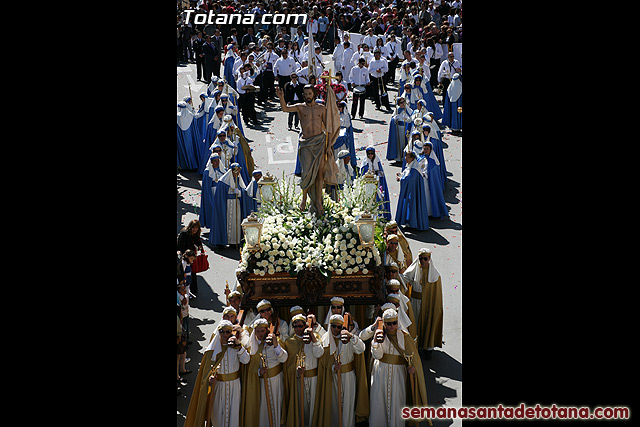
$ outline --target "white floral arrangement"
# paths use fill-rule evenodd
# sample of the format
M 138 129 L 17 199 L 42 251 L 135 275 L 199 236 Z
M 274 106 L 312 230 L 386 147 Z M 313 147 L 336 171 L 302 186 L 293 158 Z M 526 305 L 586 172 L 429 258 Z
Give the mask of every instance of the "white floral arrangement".
M 323 193 L 324 216 L 319 219 L 309 212 L 300 210 L 301 193 L 296 193 L 293 183 L 284 179 L 284 175 L 275 187 L 275 196 L 272 202 L 263 201 L 257 215 L 264 219 L 260 243 L 262 252 L 250 252 L 245 244 L 242 250 L 240 262 L 236 272 L 246 272 L 261 276 L 285 272 L 294 275 L 306 268 L 316 267 L 325 276 L 360 273 L 367 274 L 370 268 L 381 264 L 381 256 L 377 247 L 365 248 L 361 245 L 355 220 L 363 211 L 362 206 L 371 207 L 371 197 L 366 197 L 362 178 L 355 178 L 352 188 L 339 191 L 339 202 L 334 202 L 327 194 Z

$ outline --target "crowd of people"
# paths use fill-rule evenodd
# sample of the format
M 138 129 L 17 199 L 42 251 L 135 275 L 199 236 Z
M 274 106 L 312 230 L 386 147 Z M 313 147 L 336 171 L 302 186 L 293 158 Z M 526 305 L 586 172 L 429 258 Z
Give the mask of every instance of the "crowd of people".
M 292 425 L 338 425 L 349 426 L 368 419 L 369 425 L 403 425 L 399 408 L 427 403 L 420 353 L 428 358 L 434 347 L 442 347 L 442 295 L 440 277 L 426 248 L 414 258 L 399 225 L 421 230 L 429 229 L 429 218 L 445 218 L 449 215 L 444 200 L 446 170 L 442 140 L 444 126 L 457 133 L 462 129 L 462 67 L 454 55 L 453 43 L 462 43 L 461 1 L 392 2 L 384 1 L 308 2 L 230 1 L 178 4 L 177 61 L 196 63 L 197 79 L 208 84 L 197 109 L 190 95 L 178 103 L 177 168 L 197 171 L 203 175 L 199 218 L 191 221 L 178 235 L 177 275 L 178 289 L 178 331 L 177 384 L 195 381 L 185 425 Z M 331 67 L 342 129 L 334 147 L 340 189 L 368 171 L 379 181 L 380 214 L 386 222 L 384 254 L 386 305 L 368 307 L 364 329 L 344 315 L 347 311 L 342 298 L 334 298 L 322 324 L 314 316 L 322 307 L 273 310 L 269 301 L 262 301 L 256 309 L 242 309 L 239 288 L 228 294 L 228 306 L 204 354 L 197 375 L 188 378 L 186 348 L 189 344 L 189 299 L 197 296 L 197 274 L 191 270 L 197 256 L 203 253 L 202 227 L 210 228 L 209 245 L 239 245 L 242 240 L 241 221 L 261 204 L 258 182 L 263 178 L 261 169 L 255 168 L 243 126 L 260 126 L 255 108 L 278 99 L 287 106 L 313 98 L 321 105 L 326 101 L 325 81 L 320 78 Z M 352 119 L 363 117 L 366 98 L 390 114 L 386 159 L 403 165 L 396 177 L 401 187 L 394 221 L 392 219 L 387 184 L 379 153 L 369 145 L 360 164 L 356 159 Z M 307 25 L 226 25 L 185 23 L 185 8 L 218 13 L 309 13 Z M 288 128 L 299 130 L 299 115 L 289 109 Z M 387 90 L 398 82 L 392 103 Z M 331 54 L 332 64 L 322 62 L 322 53 Z M 277 334 L 268 332 L 276 324 Z

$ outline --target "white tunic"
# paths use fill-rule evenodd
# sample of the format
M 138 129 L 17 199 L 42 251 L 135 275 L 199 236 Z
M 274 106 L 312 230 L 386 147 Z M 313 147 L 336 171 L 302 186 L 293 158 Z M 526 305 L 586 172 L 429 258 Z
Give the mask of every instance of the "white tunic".
M 331 425 L 335 426 L 339 425 L 339 412 L 338 405 L 342 404 L 342 427 L 355 427 L 355 411 L 356 379 L 355 370 L 341 374 L 341 384 L 342 400 L 338 394 L 337 376 L 336 371 L 332 368 L 332 388 Z M 355 334 L 347 344 L 343 344 L 338 338 L 338 343 L 336 346 L 330 331 L 323 336 L 323 347 L 330 347 L 330 356 L 333 363 L 336 352 L 340 355 L 342 365 L 352 362 L 354 358 L 354 354 L 361 354 L 365 349 L 365 343 Z
M 406 382 L 407 372 L 406 365 L 400 365 L 385 363 L 380 361 L 384 353 L 402 356 L 391 343 L 387 336 L 381 344 L 372 339 L 371 350 L 373 358 L 373 364 L 371 376 L 370 404 L 369 427 L 391 427 L 404 426 L 405 423 L 401 416 L 401 408 L 406 405 Z M 404 335 L 399 329 L 397 333 L 399 347 L 404 350 Z
M 216 381 L 213 399 L 214 403 L 213 412 L 213 421 L 212 426 L 218 427 L 230 427 L 239 425 L 239 414 L 241 399 L 241 380 L 238 378 L 231 381 Z M 247 364 L 250 359 L 249 353 L 242 346 L 237 350 L 229 347 L 222 359 L 218 369 L 218 373 L 223 374 L 230 374 L 240 370 L 240 363 Z
M 315 404 L 318 375 L 311 377 L 304 377 L 304 410 L 305 426 L 311 425 L 312 416 L 315 409 Z M 317 359 L 322 356 L 324 352 L 322 343 L 319 339 L 316 343 L 309 343 L 304 345 L 303 350 L 305 357 L 304 361 L 306 370 L 317 369 Z M 299 383 L 297 383 L 296 392 L 299 393 Z M 292 353 L 291 357 L 296 357 Z
M 282 408 L 283 382 L 282 371 L 276 375 L 267 379 L 269 387 L 271 410 L 275 426 L 279 424 L 281 418 Z M 288 354 L 283 348 L 278 345 L 275 347 L 265 344 L 262 351 L 266 356 L 267 368 L 270 369 L 287 360 Z M 269 427 L 269 419 L 264 384 L 264 379 L 260 377 L 260 422 L 259 427 Z

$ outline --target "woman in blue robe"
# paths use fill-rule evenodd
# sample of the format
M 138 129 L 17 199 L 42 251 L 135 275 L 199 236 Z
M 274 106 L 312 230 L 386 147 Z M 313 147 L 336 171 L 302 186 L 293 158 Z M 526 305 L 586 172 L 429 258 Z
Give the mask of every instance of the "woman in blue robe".
M 397 113 L 391 118 L 389 126 L 386 159 L 393 161 L 401 161 L 404 155 L 403 151 L 406 144 L 406 133 L 412 129 L 413 125 L 411 118 L 413 111 L 410 107 L 407 107 L 406 97 L 402 96 L 396 99 L 397 108 L 396 106 Z
M 198 173 L 202 173 L 206 164 L 202 162 L 206 157 L 209 145 L 205 145 L 204 138 L 207 123 L 206 119 L 207 115 L 207 111 L 205 109 L 205 103 L 207 98 L 204 92 L 199 95 L 201 103 L 194 117 L 194 120 L 196 127 L 197 138 L 195 142 L 194 150 L 198 161 Z
M 433 150 L 433 144 L 429 141 L 425 142 L 422 155 L 416 158 L 424 178 L 425 191 L 427 195 L 427 210 L 428 216 L 444 219 L 449 216 L 447 207 L 444 199 L 443 186 L 440 181 L 439 164 L 438 160 Z
M 251 171 L 249 169 L 247 161 L 247 157 L 251 155 L 250 151 L 246 153 L 240 140 L 240 136 L 235 134 L 234 130 L 236 127 L 230 115 L 225 115 L 223 119 L 224 121 L 224 128 L 227 133 L 226 141 L 223 141 L 223 152 L 232 149 L 232 155 L 233 161 L 239 164 L 241 168 L 241 175 L 245 183 L 246 182 L 250 182 Z M 247 148 L 250 149 L 247 143 Z
M 180 169 L 197 169 L 198 165 L 198 160 L 195 151 L 197 137 L 196 126 L 194 119 L 194 114 L 191 110 L 190 106 L 184 101 L 178 102 L 177 123 L 177 164 Z
M 218 132 L 224 124 L 223 119 L 224 111 L 224 107 L 220 106 L 216 106 L 214 112 L 214 113 L 206 126 L 203 139 L 206 149 L 201 158 L 200 159 L 200 164 L 199 173 L 202 173 L 208 160 L 211 155 L 211 147 L 218 135 Z
M 427 143 L 431 144 L 431 151 L 433 152 L 433 156 L 436 160 L 438 166 L 437 171 L 439 175 L 439 180 L 442 187 L 442 191 L 444 192 L 445 185 L 446 181 L 446 169 L 444 163 L 444 156 L 441 142 L 436 138 L 434 138 L 431 126 L 427 122 L 423 122 L 422 128 L 423 132 L 423 139 L 427 145 Z M 421 156 L 423 152 L 419 152 L 419 156 Z
M 219 245 L 240 244 L 242 234 L 241 221 L 251 213 L 251 207 L 250 199 L 245 189 L 245 185 L 240 174 L 240 167 L 238 163 L 233 163 L 227 172 L 222 176 L 218 182 L 215 194 L 213 197 L 213 214 L 211 221 L 209 239 L 210 243 L 214 245 Z
M 426 79 L 421 83 L 421 87 L 423 95 L 422 99 L 426 100 L 426 106 L 427 110 L 433 112 L 436 120 L 439 120 L 443 117 L 442 112 L 436 99 L 429 81 L 430 80 Z M 417 84 L 420 85 L 420 83 Z
M 250 199 L 251 211 L 257 212 L 260 207 L 261 203 L 261 196 L 258 183 L 262 176 L 262 173 L 260 169 L 254 169 L 251 182 L 246 186 L 246 191 Z
M 206 164 L 202 179 L 201 190 L 201 196 L 199 216 L 199 220 L 202 227 L 211 228 L 211 225 L 215 223 L 213 220 L 213 200 L 219 179 L 223 176 L 226 171 L 220 160 L 220 153 L 214 152 Z
M 433 145 L 433 149 L 440 163 L 440 173 L 442 185 L 444 186 L 447 180 L 447 172 L 445 158 L 443 149 L 445 148 L 442 139 L 442 133 L 432 113 L 429 112 L 423 116 L 423 132 L 425 127 L 429 127 L 428 138 L 424 138 L 425 141 L 430 141 Z
M 460 131 L 462 128 L 462 113 L 457 110 L 462 107 L 462 84 L 459 73 L 455 73 L 452 77 L 451 82 L 447 88 L 447 92 L 444 97 L 444 115 L 442 120 L 442 124 L 449 127 L 453 131 Z
M 227 83 L 236 91 L 236 84 L 235 79 L 233 73 L 233 66 L 236 59 L 234 53 L 234 46 L 235 45 L 231 44 L 227 46 L 227 52 L 224 59 L 224 77 Z
M 399 226 L 403 225 L 420 230 L 428 230 L 429 226 L 425 188 L 423 181 L 423 177 L 419 169 L 414 151 L 407 151 L 406 156 L 407 166 L 403 172 L 398 174 L 397 178 L 400 183 L 400 191 L 396 213 L 395 220 Z
M 416 156 L 416 158 L 420 156 L 423 151 L 423 140 L 421 137 L 420 131 L 417 129 L 413 129 L 410 136 L 411 142 L 411 146 L 413 147 L 413 151 Z M 409 150 L 410 145 L 408 144 L 403 153 L 402 162 L 402 170 L 406 169 L 406 157 L 405 155 Z M 414 118 L 415 120 L 415 115 Z
M 366 149 L 366 156 L 360 164 L 359 171 L 361 176 L 370 170 L 378 177 L 378 191 L 376 194 L 376 202 L 383 202 L 379 207 L 380 213 L 387 221 L 391 221 L 391 214 L 389 194 L 388 188 L 382 164 L 373 146 L 368 146 Z M 382 200 L 380 196 L 380 195 L 382 195 Z

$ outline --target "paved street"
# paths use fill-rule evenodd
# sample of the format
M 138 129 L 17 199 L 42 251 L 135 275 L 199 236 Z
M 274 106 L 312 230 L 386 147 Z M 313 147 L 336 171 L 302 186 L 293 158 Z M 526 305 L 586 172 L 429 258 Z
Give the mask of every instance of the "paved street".
M 430 230 L 423 232 L 404 231 L 415 258 L 420 247 L 431 248 L 433 262 L 442 277 L 444 311 L 443 348 L 435 350 L 431 360 L 423 360 L 429 406 L 462 407 L 462 146 L 462 137 L 452 135 L 447 127 L 443 136 L 445 160 L 448 173 L 445 191 L 445 200 L 449 209 L 449 220 L 429 220 Z M 186 375 L 187 386 L 181 387 L 182 395 L 177 397 L 177 426 L 182 427 L 202 353 L 222 315 L 222 310 L 225 305 L 225 280 L 232 288 L 235 282 L 235 273 L 240 253 L 236 248 L 220 250 L 204 245 L 212 268 L 198 275 L 198 296 L 190 302 L 191 343 L 186 354 L 191 360 L 186 365 L 193 373 Z M 274 100 L 264 109 L 256 107 L 261 128 L 254 128 L 244 125 L 245 135 L 249 143 L 256 166 L 280 179 L 283 173 L 289 177 L 293 175 L 297 149 L 297 132 L 287 130 L 287 113 L 282 112 L 278 101 Z M 365 120 L 352 118 L 358 162 L 364 157 L 364 147 L 374 145 L 382 163 L 389 187 L 392 217 L 395 217 L 400 185 L 394 177 L 402 168 L 386 160 L 388 124 L 392 114 L 377 110 L 371 100 L 366 100 Z M 201 177 L 196 172 L 182 172 L 177 175 L 177 232 L 192 219 L 196 218 L 200 203 Z M 196 64 L 177 66 L 177 101 L 188 95 L 190 86 L 196 109 L 200 102 L 198 94 L 206 91 L 206 85 L 196 80 Z M 433 421 L 436 426 L 461 425 L 461 420 Z M 392 107 L 398 86 L 392 85 L 388 88 Z M 203 234 L 206 243 L 209 231 L 205 227 Z M 330 60 L 330 55 L 324 54 L 324 61 Z M 351 108 L 350 99 L 347 108 Z

